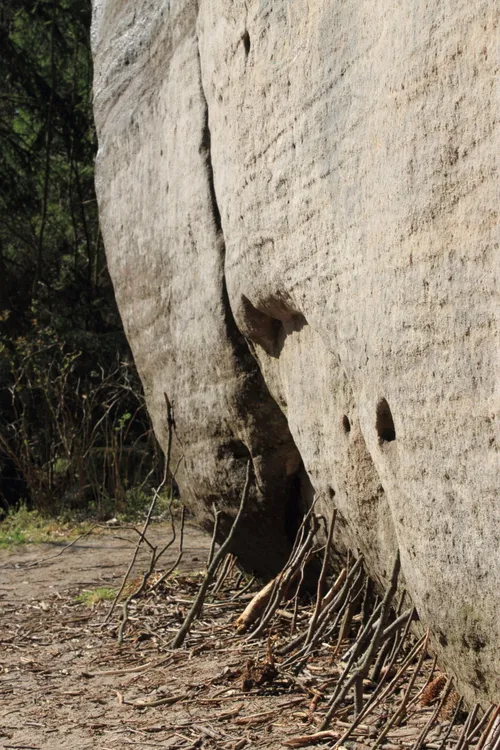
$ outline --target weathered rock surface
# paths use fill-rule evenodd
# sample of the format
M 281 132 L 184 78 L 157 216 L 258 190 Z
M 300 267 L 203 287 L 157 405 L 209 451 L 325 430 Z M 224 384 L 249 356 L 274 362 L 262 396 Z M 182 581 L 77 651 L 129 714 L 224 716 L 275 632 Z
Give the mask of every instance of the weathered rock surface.
M 338 507 L 337 548 L 361 551 L 374 578 L 385 583 L 396 548 L 400 549 L 405 583 L 424 623 L 429 624 L 442 661 L 456 673 L 467 698 L 500 699 L 500 527 L 498 425 L 500 396 L 498 203 L 496 111 L 498 107 L 498 8 L 488 0 L 444 2 L 241 0 L 159 1 L 94 0 L 95 109 L 99 140 L 97 179 L 103 234 L 118 301 L 160 441 L 166 443 L 165 392 L 174 403 L 179 484 L 203 523 L 209 524 L 211 502 L 222 504 L 227 522 L 238 503 L 249 455 L 256 469 L 253 507 L 237 547 L 247 567 L 270 573 L 282 564 L 304 505 L 316 491 L 325 514 Z

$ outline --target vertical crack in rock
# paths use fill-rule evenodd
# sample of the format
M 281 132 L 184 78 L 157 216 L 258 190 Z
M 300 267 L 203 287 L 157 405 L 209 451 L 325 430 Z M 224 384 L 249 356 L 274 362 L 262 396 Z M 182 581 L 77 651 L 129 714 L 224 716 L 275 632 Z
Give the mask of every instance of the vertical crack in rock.
M 213 216 L 217 232 L 221 235 L 223 242 L 223 232 L 221 222 L 221 217 L 216 196 L 214 181 L 214 175 L 211 154 L 211 134 L 209 124 L 209 114 L 208 105 L 203 86 L 201 75 L 201 61 L 198 50 L 198 59 L 200 67 L 200 82 L 204 108 L 204 121 L 202 133 L 202 138 L 200 146 L 200 153 L 205 154 L 205 166 L 207 174 L 207 180 L 209 188 L 210 198 Z
M 226 247 L 220 212 L 216 194 L 211 151 L 212 141 L 209 120 L 209 107 L 203 83 L 201 59 L 198 39 L 197 46 L 200 81 L 200 88 L 204 109 L 204 120 L 200 148 L 200 152 L 204 157 L 206 174 L 213 219 L 220 245 L 220 250 L 222 269 L 222 288 L 221 293 L 225 324 L 228 337 L 232 344 L 237 358 L 253 369 L 259 367 L 250 351 L 243 335 L 238 328 L 230 304 L 225 273 L 225 263 Z
M 262 509 L 265 515 L 260 519 L 274 526 L 273 538 L 277 551 L 280 545 L 277 536 L 276 522 L 281 523 L 284 542 L 292 543 L 305 507 L 311 500 L 310 483 L 304 469 L 301 457 L 289 429 L 287 419 L 270 393 L 260 370 L 258 361 L 252 352 L 250 344 L 237 326 L 230 303 L 225 273 L 226 244 L 222 224 L 221 213 L 217 199 L 212 158 L 212 139 L 209 121 L 209 108 L 203 82 L 200 48 L 197 40 L 197 47 L 201 93 L 204 110 L 204 119 L 200 147 L 200 153 L 204 159 L 212 216 L 218 239 L 221 265 L 221 300 L 226 334 L 231 344 L 238 368 L 245 375 L 235 399 L 237 414 L 242 423 L 248 450 L 254 461 L 258 489 L 263 501 Z M 248 525 L 245 531 L 246 543 L 239 547 L 245 549 L 251 536 Z M 259 523 L 257 514 L 254 522 Z
M 228 336 L 234 348 L 236 357 L 245 368 L 259 373 L 262 384 L 268 394 L 268 398 L 271 399 L 261 375 L 257 360 L 252 354 L 247 342 L 237 325 L 230 304 L 225 273 L 225 265 L 226 247 L 220 211 L 215 188 L 214 172 L 212 160 L 212 140 L 209 122 L 209 108 L 203 82 L 201 57 L 198 38 L 197 47 L 200 82 L 200 88 L 204 109 L 204 120 L 200 148 L 200 152 L 204 157 L 213 220 L 219 240 L 222 268 L 222 287 L 221 294 L 226 328 Z M 289 440 L 293 441 L 291 435 Z

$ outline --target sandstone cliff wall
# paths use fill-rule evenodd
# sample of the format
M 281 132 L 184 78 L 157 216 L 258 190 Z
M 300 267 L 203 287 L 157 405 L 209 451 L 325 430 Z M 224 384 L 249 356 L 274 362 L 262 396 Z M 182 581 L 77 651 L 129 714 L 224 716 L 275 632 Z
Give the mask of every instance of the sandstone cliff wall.
M 249 455 L 255 467 L 253 505 L 237 547 L 247 567 L 270 574 L 283 562 L 303 507 L 316 491 L 323 513 L 339 508 L 336 548 L 361 551 L 374 578 L 385 584 L 395 550 L 400 548 L 405 582 L 422 620 L 430 625 L 442 661 L 455 671 L 468 698 L 500 699 L 500 528 L 498 410 L 500 395 L 498 201 L 498 9 L 490 2 L 288 0 L 123 2 L 94 0 L 95 109 L 99 140 L 97 183 L 103 233 L 118 302 L 160 440 L 166 442 L 165 392 L 174 404 L 177 432 L 174 445 L 181 487 L 204 525 L 212 502 L 222 503 L 227 525 L 239 498 Z

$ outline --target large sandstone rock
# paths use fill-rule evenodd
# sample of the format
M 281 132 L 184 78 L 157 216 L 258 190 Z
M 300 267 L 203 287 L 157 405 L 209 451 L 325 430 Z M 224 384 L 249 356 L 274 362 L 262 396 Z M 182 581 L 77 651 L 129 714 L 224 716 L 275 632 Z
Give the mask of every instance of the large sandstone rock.
M 454 671 L 468 699 L 500 699 L 500 525 L 498 428 L 499 374 L 498 136 L 494 128 L 498 98 L 498 9 L 489 0 L 443 2 L 234 0 L 137 1 L 94 0 L 95 109 L 99 140 L 97 182 L 103 233 L 118 302 L 160 440 L 166 444 L 165 392 L 173 403 L 177 427 L 174 449 L 182 492 L 207 527 L 213 500 L 223 507 L 227 524 L 237 505 L 249 455 L 256 469 L 251 510 L 237 544 L 243 562 L 260 573 L 272 573 L 282 564 L 302 510 L 316 491 L 324 514 L 338 507 L 337 550 L 353 549 L 363 553 L 374 579 L 385 584 L 396 548 L 400 548 L 404 581 L 424 623 L 429 624 L 442 662 Z

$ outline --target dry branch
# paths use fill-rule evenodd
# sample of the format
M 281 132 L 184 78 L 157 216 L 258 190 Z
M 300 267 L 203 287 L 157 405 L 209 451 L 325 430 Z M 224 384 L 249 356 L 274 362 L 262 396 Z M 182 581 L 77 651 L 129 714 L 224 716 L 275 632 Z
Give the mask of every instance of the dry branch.
M 328 557 L 332 542 L 337 512 L 336 508 L 333 512 L 329 527 L 327 539 L 325 547 L 321 571 L 318 580 L 317 588 L 316 603 L 307 634 L 305 643 L 308 644 L 312 638 L 319 615 L 324 605 L 323 598 L 324 587 L 326 578 L 328 562 Z
M 300 669 L 314 649 L 329 627 L 331 617 L 338 612 L 333 624 L 330 628 L 330 631 L 334 629 L 344 610 L 354 592 L 362 575 L 362 569 L 363 558 L 360 556 L 345 578 L 343 585 L 340 591 L 334 599 L 330 601 L 328 605 L 324 607 L 318 618 L 317 625 L 309 643 L 303 646 L 300 651 L 283 662 L 282 667 L 288 667 L 295 663 L 296 672 Z M 310 628 L 296 638 L 287 646 L 282 648 L 279 653 L 283 655 L 295 648 L 306 639 Z
M 293 737 L 283 742 L 282 744 L 288 747 L 307 747 L 311 744 L 319 742 L 323 742 L 326 740 L 336 740 L 340 737 L 338 733 L 330 730 L 320 731 L 314 734 Z
M 155 589 L 162 583 L 169 578 L 169 577 L 178 566 L 182 558 L 183 554 L 184 531 L 185 525 L 185 506 L 182 506 L 181 517 L 181 523 L 179 543 L 179 550 L 178 555 L 175 561 L 169 569 L 161 575 L 161 577 L 151 586 L 151 590 Z
M 452 681 L 449 680 L 445 689 L 431 716 L 412 746 L 411 750 L 419 750 L 423 743 L 430 729 L 437 719 L 452 688 Z
M 202 608 L 207 591 L 213 579 L 218 566 L 230 548 L 237 528 L 246 506 L 249 494 L 251 477 L 251 461 L 249 460 L 247 464 L 246 477 L 238 512 L 227 537 L 213 558 L 191 608 L 187 615 L 183 624 L 177 633 L 172 643 L 172 648 L 179 648 L 183 644 L 185 639 L 189 633 L 192 623 L 199 614 Z
M 29 568 L 37 566 L 54 559 L 60 556 L 68 549 L 74 546 L 77 542 L 91 534 L 98 524 L 93 524 L 90 529 L 80 535 L 76 538 L 70 543 L 64 546 L 63 548 L 53 555 L 48 556 L 34 561 L 21 567 Z
M 490 736 L 490 734 L 496 725 L 500 714 L 500 702 L 495 709 L 489 721 L 487 726 L 482 735 L 477 746 L 476 750 L 482 750 Z
M 269 601 L 276 579 L 272 579 L 256 594 L 235 622 L 235 627 L 238 633 L 245 633 L 251 625 L 261 616 Z
M 320 727 L 321 731 L 327 729 L 334 713 L 336 709 L 347 693 L 356 683 L 363 680 L 367 675 L 372 662 L 376 654 L 386 623 L 389 614 L 392 601 L 397 588 L 397 582 L 400 569 L 400 556 L 398 551 L 395 559 L 389 587 L 381 604 L 380 615 L 377 628 L 360 666 L 348 677 L 348 671 L 352 663 L 352 657 L 345 670 L 338 682 L 337 687 L 329 703 L 329 707 L 326 715 Z
M 167 480 L 170 469 L 171 452 L 173 433 L 175 427 L 175 423 L 172 406 L 168 398 L 166 392 L 164 395 L 167 408 L 167 417 L 168 437 L 164 475 L 160 484 L 153 492 L 153 497 L 141 532 L 133 555 L 121 584 L 120 588 L 102 625 L 104 625 L 108 623 L 113 613 L 117 603 L 122 594 L 129 576 L 133 568 L 150 522 L 157 499 L 161 490 L 164 486 Z M 173 531 L 173 538 L 169 544 L 161 551 L 161 555 L 175 539 L 175 527 L 171 509 L 170 509 Z M 122 632 L 124 625 L 122 619 Z M 156 549 L 152 554 L 155 555 Z M 156 561 L 160 556 L 158 554 Z M 124 620 L 125 618 L 125 609 L 124 611 Z

